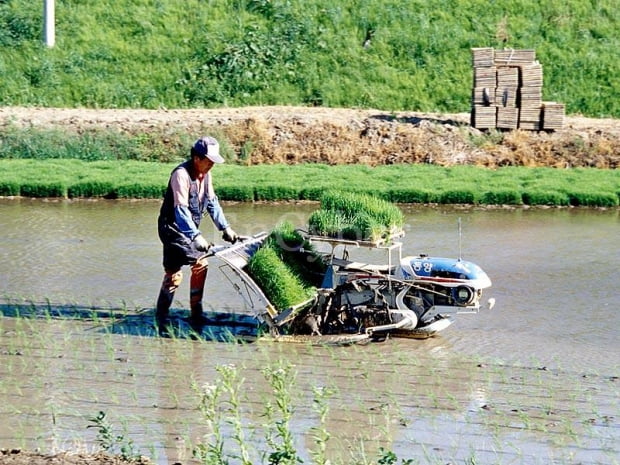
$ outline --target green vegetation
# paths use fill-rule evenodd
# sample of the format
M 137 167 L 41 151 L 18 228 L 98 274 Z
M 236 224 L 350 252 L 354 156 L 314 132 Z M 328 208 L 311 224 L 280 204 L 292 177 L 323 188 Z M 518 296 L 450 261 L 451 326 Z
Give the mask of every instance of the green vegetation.
M 238 367 L 220 364 L 216 368 L 218 375 L 213 384 L 199 386 L 194 382 L 193 389 L 200 399 L 199 410 L 208 429 L 203 441 L 196 444 L 194 455 L 203 465 L 221 465 L 237 461 L 243 465 L 258 463 L 293 465 L 306 463 L 301 456 L 302 451 L 293 432 L 292 426 L 298 406 L 296 402 L 297 374 L 296 368 L 288 362 L 278 361 L 261 370 L 269 388 L 269 395 L 265 398 L 261 424 L 250 426 L 256 435 L 262 432 L 268 450 L 261 450 L 259 454 L 262 460 L 251 459 L 258 452 L 249 446 L 249 442 L 245 439 L 240 420 L 247 402 L 243 403 L 244 380 Z M 327 456 L 327 446 L 332 436 L 327 428 L 330 410 L 329 400 L 337 393 L 333 388 L 312 386 L 312 409 L 317 418 L 317 425 L 311 428 L 313 443 L 308 449 L 312 465 L 326 465 L 332 463 Z M 398 462 L 394 452 L 380 448 L 379 453 L 378 464 L 390 464 Z M 233 425 L 232 442 L 225 442 L 222 432 L 227 425 Z M 369 460 L 360 463 L 376 463 Z M 402 464 L 414 462 L 402 460 Z M 345 463 L 340 460 L 334 463 Z
M 221 200 L 244 201 L 319 200 L 324 192 L 335 189 L 377 196 L 394 203 L 437 203 L 555 205 L 614 207 L 619 206 L 620 186 L 620 171 L 580 168 L 563 170 L 550 168 L 503 167 L 494 170 L 471 166 L 442 167 L 433 165 L 385 165 L 374 167 L 359 165 L 344 165 L 332 166 L 316 164 L 294 165 L 265 165 L 245 166 L 225 164 L 214 168 L 216 190 Z M 177 165 L 127 160 L 86 162 L 79 160 L 0 160 L 0 196 L 136 198 L 162 198 L 170 171 Z
M 89 419 L 90 424 L 86 427 L 97 429 L 97 442 L 102 450 L 108 453 L 116 454 L 124 460 L 130 461 L 139 459 L 139 455 L 136 450 L 133 440 L 126 437 L 126 433 L 118 434 L 113 434 L 113 427 L 106 418 L 106 413 L 100 410 L 97 415 Z
M 87 161 L 112 160 L 127 160 L 168 162 L 184 159 L 188 154 L 188 148 L 194 140 L 181 128 L 177 131 L 171 130 L 164 134 L 160 132 L 150 133 L 146 131 L 135 135 L 126 134 L 112 128 L 95 128 L 77 133 L 57 128 L 26 127 L 22 128 L 11 125 L 0 129 L 0 159 L 75 159 Z M 221 149 L 225 156 L 230 157 L 230 150 L 225 144 Z
M 267 245 L 273 249 L 278 256 L 301 282 L 305 288 L 319 287 L 322 282 L 326 267 L 321 255 L 317 253 L 313 244 L 304 238 L 298 230 L 289 222 L 284 222 L 277 225 L 271 232 L 267 240 Z
M 404 217 L 401 211 L 394 205 L 383 199 L 366 194 L 342 191 L 330 191 L 321 196 L 321 208 L 311 214 L 308 221 L 310 233 L 318 235 L 355 240 L 376 241 L 386 237 L 402 229 Z
M 381 0 L 354 1 L 246 0 L 205 1 L 189 0 L 141 2 L 126 0 L 69 0 L 56 3 L 56 46 L 49 49 L 42 44 L 42 3 L 23 0 L 0 1 L 0 105 L 111 108 L 180 108 L 285 104 L 377 108 L 389 111 L 403 110 L 457 112 L 469 111 L 472 79 L 471 47 L 534 49 L 544 68 L 543 99 L 566 103 L 568 114 L 620 117 L 620 84 L 620 60 L 616 59 L 620 44 L 620 17 L 615 0 L 513 1 L 504 0 L 489 2 L 439 0 L 434 2 Z
M 265 246 L 260 248 L 250 260 L 248 264 L 248 272 L 264 292 L 269 301 L 279 310 L 283 310 L 301 303 L 302 296 L 308 297 L 307 293 L 297 276 L 293 274 L 272 248 L 268 246 Z
M 322 263 L 312 252 L 312 246 L 299 235 L 290 223 L 283 223 L 276 226 L 265 243 L 250 259 L 248 263 L 248 272 L 264 292 L 269 301 L 278 309 L 283 310 L 298 305 L 313 296 L 314 288 L 318 283 L 312 277 L 312 271 L 316 271 L 316 276 L 321 276 L 323 270 L 318 269 Z M 303 260 L 314 265 L 305 270 L 299 260 Z M 317 258 L 313 260 L 308 258 Z

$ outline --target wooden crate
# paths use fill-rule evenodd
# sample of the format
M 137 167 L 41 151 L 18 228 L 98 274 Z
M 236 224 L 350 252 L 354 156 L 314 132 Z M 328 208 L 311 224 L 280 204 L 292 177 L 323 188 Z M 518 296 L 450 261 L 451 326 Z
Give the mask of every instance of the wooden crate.
M 474 88 L 472 92 L 472 103 L 475 105 L 487 106 L 496 104 L 495 103 L 496 88 Z
M 519 115 L 520 121 L 540 121 L 542 114 L 542 105 L 536 106 L 522 106 L 519 108 L 520 112 Z
M 519 109 L 516 107 L 497 107 L 497 118 L 496 127 L 502 129 L 515 129 L 518 127 Z
M 538 131 L 542 130 L 542 121 L 520 121 L 519 124 L 519 129 L 534 131 Z
M 563 128 L 564 123 L 565 109 L 565 105 L 560 103 L 552 102 L 543 102 L 542 109 L 542 113 L 543 129 L 548 130 L 558 130 Z
M 481 67 L 479 68 L 474 68 L 474 88 L 493 88 L 497 87 L 497 75 L 495 67 Z
M 519 96 L 518 98 L 519 106 L 530 107 L 538 107 L 542 105 L 542 87 L 519 87 Z
M 519 120 L 518 127 L 525 130 L 534 130 L 538 131 L 542 129 L 542 108 L 541 104 L 536 106 L 527 106 L 519 108 Z
M 497 87 L 502 88 L 515 88 L 519 86 L 519 69 L 520 68 L 516 67 L 501 66 L 497 68 Z
M 536 59 L 535 50 L 524 49 L 520 50 L 510 49 L 498 50 L 488 48 L 472 48 L 472 62 L 474 69 L 474 84 L 472 90 L 471 124 L 475 127 L 485 129 L 494 127 L 505 129 L 523 128 L 529 130 L 554 130 L 562 128 L 564 123 L 564 105 L 553 102 L 542 103 L 543 67 Z
M 480 129 L 490 129 L 496 127 L 496 110 L 497 110 L 495 106 L 490 106 L 474 105 L 472 108 L 471 119 L 471 123 L 473 127 Z
M 526 87 L 530 87 L 530 86 L 542 88 L 543 84 L 543 74 L 542 65 L 537 62 L 532 63 L 524 64 L 519 66 L 520 72 L 520 85 Z
M 534 62 L 536 59 L 535 50 L 525 50 L 505 49 L 503 50 L 495 50 L 495 58 L 494 59 L 495 65 L 500 66 L 509 65 L 509 66 L 521 64 L 526 64 Z
M 497 107 L 517 107 L 518 97 L 518 87 L 506 87 L 502 88 L 497 88 L 495 96 Z
M 474 68 L 479 67 L 490 67 L 494 66 L 494 48 L 472 48 L 472 64 Z

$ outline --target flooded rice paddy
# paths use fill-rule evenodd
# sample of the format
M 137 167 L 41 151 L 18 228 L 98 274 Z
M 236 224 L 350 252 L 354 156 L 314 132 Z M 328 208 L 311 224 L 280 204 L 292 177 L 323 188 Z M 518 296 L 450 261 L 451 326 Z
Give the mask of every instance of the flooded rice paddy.
M 496 308 L 473 315 L 459 315 L 453 325 L 437 337 L 426 340 L 395 339 L 361 346 L 334 347 L 255 341 L 243 343 L 225 342 L 229 334 L 252 334 L 255 326 L 243 301 L 213 259 L 210 265 L 205 304 L 215 323 L 203 340 L 157 338 L 152 327 L 153 306 L 162 276 L 160 250 L 155 225 L 159 202 L 0 200 L 1 235 L 0 370 L 0 447 L 91 451 L 104 443 L 93 419 L 103 411 L 112 435 L 106 446 L 147 455 L 159 464 L 192 463 L 195 447 L 207 443 L 208 421 L 199 407 L 205 386 L 225 388 L 211 425 L 218 425 L 224 439 L 223 453 L 235 464 L 246 446 L 253 463 L 269 463 L 268 455 L 282 440 L 272 428 L 281 418 L 276 401 L 285 398 L 290 416 L 285 423 L 303 463 L 318 463 L 323 456 L 335 463 L 375 463 L 381 458 L 426 463 L 614 464 L 620 462 L 620 323 L 617 267 L 620 260 L 620 217 L 617 210 L 552 209 L 548 210 L 405 208 L 407 233 L 403 247 L 404 254 L 425 253 L 438 256 L 461 257 L 479 264 L 494 281 L 488 297 L 497 298 Z M 255 234 L 285 220 L 302 227 L 315 205 L 238 205 L 226 205 L 227 216 L 240 234 Z M 178 316 L 188 312 L 188 270 L 174 306 Z M 289 384 L 283 392 L 274 383 L 273 373 L 286 373 Z

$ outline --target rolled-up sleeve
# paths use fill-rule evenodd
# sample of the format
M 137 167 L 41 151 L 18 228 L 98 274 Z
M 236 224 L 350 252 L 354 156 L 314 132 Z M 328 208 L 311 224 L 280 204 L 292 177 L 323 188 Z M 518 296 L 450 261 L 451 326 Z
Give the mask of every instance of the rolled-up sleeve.
M 182 169 L 178 169 L 172 173 L 170 182 L 173 194 L 175 222 L 181 232 L 192 241 L 200 232 L 193 220 L 189 207 L 189 192 L 191 180 L 186 170 Z
M 222 208 L 216 195 L 211 198 L 207 198 L 206 203 L 206 212 L 208 213 L 218 230 L 222 231 L 230 226 L 225 216 Z
M 192 218 L 191 212 L 187 206 L 178 205 L 174 207 L 175 219 L 176 224 L 181 232 L 187 237 L 192 241 L 200 232 L 196 226 Z
M 207 173 L 205 181 L 205 206 L 204 210 L 208 213 L 218 230 L 222 231 L 227 228 L 229 224 L 219 203 L 219 200 L 215 193 L 213 185 L 213 179 L 211 173 Z

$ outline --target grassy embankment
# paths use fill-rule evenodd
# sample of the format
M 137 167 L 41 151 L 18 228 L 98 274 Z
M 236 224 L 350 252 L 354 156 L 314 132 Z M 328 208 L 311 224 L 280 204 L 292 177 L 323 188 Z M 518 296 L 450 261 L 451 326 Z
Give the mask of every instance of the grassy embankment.
M 294 2 L 254 0 L 205 4 L 196 0 L 152 4 L 121 1 L 60 2 L 56 6 L 57 45 L 49 50 L 41 44 L 41 5 L 23 0 L 11 0 L 0 3 L 0 105 L 26 105 L 103 108 L 187 108 L 287 104 L 450 112 L 468 112 L 471 100 L 471 47 L 534 48 L 544 68 L 543 100 L 565 102 L 568 114 L 620 117 L 619 86 L 620 63 L 614 55 L 620 44 L 614 1 L 513 2 L 463 3 L 444 1 L 436 3 L 370 1 L 361 6 L 356 2 Z M 500 169 L 492 172 L 469 167 L 447 168 L 408 165 L 374 168 L 309 166 L 287 167 L 225 166 L 220 169 L 219 193 L 222 198 L 242 201 L 314 198 L 325 188 L 345 185 L 376 192 L 389 199 L 402 202 L 493 203 L 617 206 L 619 183 L 617 175 L 599 170 Z M 3 156 L 0 195 L 50 196 L 159 197 L 171 166 L 139 164 L 150 159 L 128 156 L 142 140 L 108 140 L 106 149 L 86 137 L 60 154 L 49 139 L 32 149 L 26 128 L 21 141 L 8 155 L 6 141 L 21 130 L 0 127 Z M 96 163 L 58 160 L 44 164 L 11 159 L 31 156 L 35 158 L 85 158 Z M 141 162 L 116 162 L 127 157 Z
M 6 0 L 0 3 L 0 105 L 108 108 L 189 108 L 289 104 L 455 113 L 469 111 L 472 85 L 471 47 L 534 49 L 544 69 L 543 100 L 566 103 L 568 113 L 597 117 L 620 117 L 620 80 L 620 62 L 616 56 L 620 45 L 620 18 L 615 0 L 586 1 L 576 0 L 465 2 L 442 0 L 436 2 L 368 0 L 364 2 L 316 0 L 309 1 L 259 0 L 208 2 L 197 0 L 174 0 L 163 2 L 138 2 L 131 0 L 93 0 L 56 2 L 56 46 L 50 49 L 41 44 L 42 14 L 41 3 L 27 0 Z

